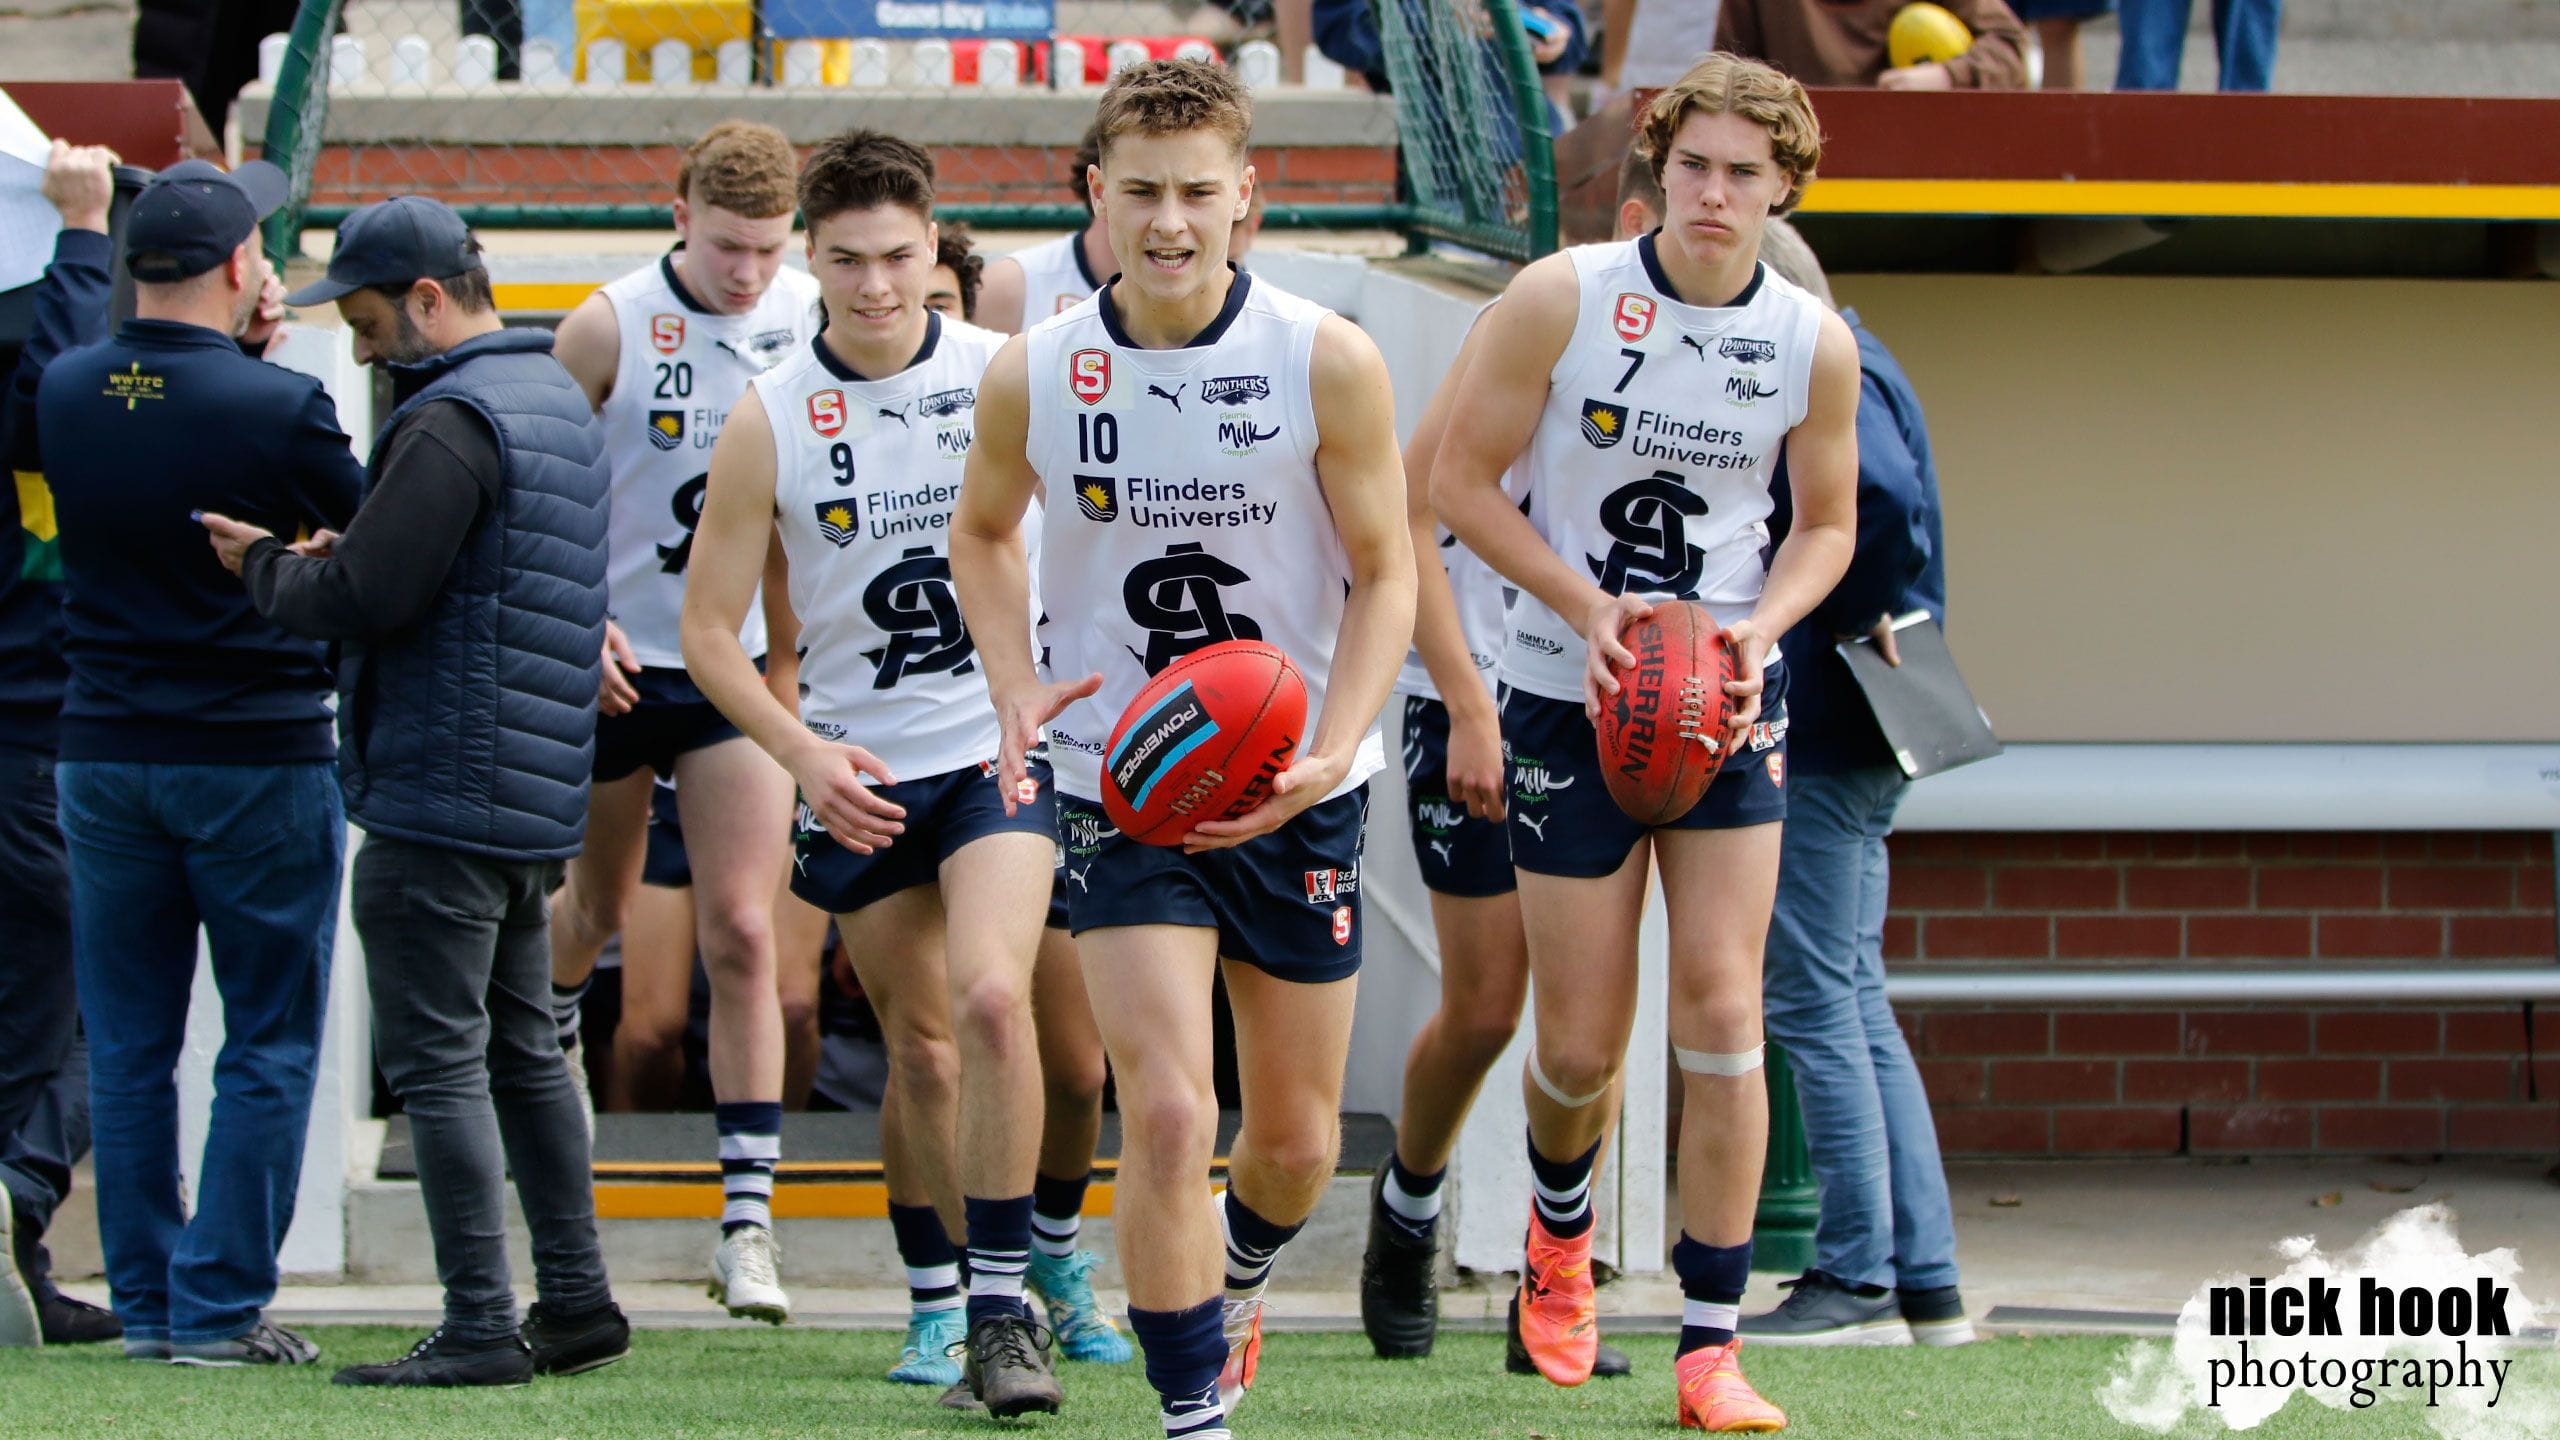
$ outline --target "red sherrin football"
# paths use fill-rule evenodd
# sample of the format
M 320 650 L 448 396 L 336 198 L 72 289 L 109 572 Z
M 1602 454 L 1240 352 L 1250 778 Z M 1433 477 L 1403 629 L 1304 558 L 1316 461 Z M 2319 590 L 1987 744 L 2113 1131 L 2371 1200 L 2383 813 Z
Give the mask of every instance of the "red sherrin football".
M 1735 677 L 1735 657 L 1720 626 L 1705 609 L 1689 601 L 1658 602 L 1652 617 L 1630 623 L 1621 633 L 1621 643 L 1636 657 L 1633 666 L 1616 671 L 1621 687 L 1617 695 L 1604 700 L 1596 726 L 1605 782 L 1614 800 L 1631 816 L 1649 827 L 1670 824 L 1686 814 L 1704 794 L 1725 760 L 1721 747 L 1736 704 L 1724 686 Z
M 1268 795 L 1273 778 L 1291 762 L 1307 720 L 1307 695 L 1302 675 L 1282 651 L 1262 642 L 1238 640 L 1209 645 L 1169 665 L 1139 692 L 1120 717 L 1104 753 L 1103 800 L 1106 816 L 1128 838 L 1146 844 L 1176 846 L 1201 821 L 1233 818 L 1254 808 Z

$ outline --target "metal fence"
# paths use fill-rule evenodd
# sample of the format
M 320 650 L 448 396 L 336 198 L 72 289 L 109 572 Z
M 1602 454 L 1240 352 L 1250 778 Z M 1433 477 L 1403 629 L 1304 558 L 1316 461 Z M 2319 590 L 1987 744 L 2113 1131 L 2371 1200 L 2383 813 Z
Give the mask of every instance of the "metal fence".
M 1382 93 L 1309 47 L 1284 55 L 1269 0 L 304 0 L 292 30 L 264 41 L 259 82 L 243 96 L 243 129 L 294 177 L 294 203 L 272 223 L 271 246 L 286 253 L 304 224 L 330 224 L 350 206 L 395 193 L 437 194 L 483 227 L 653 227 L 664 223 L 677 152 L 720 118 L 767 120 L 803 146 L 857 124 L 894 131 L 935 150 L 946 212 L 984 227 L 1068 229 L 1084 222 L 1066 174 L 1097 90 L 1118 67 L 1146 58 L 1190 56 L 1230 64 L 1256 93 L 1255 155 L 1270 225 L 1400 229 L 1523 260 L 1555 247 L 1556 214 L 1550 124 L 1513 0 L 1384 0 L 1376 16 L 1391 93 Z

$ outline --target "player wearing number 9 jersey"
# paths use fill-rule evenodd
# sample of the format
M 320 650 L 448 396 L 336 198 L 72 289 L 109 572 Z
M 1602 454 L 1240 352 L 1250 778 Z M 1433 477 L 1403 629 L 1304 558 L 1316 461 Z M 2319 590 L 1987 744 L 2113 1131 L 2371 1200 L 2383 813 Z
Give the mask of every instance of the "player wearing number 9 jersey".
M 1332 1174 L 1354 986 L 1364 782 L 1384 761 L 1375 724 L 1411 635 L 1414 578 L 1387 373 L 1374 345 L 1350 324 L 1228 265 L 1229 229 L 1248 212 L 1250 99 L 1222 66 L 1169 60 L 1124 69 L 1102 95 L 1092 193 L 1125 271 L 1093 298 L 1006 344 L 982 385 L 978 437 L 952 539 L 953 568 L 1002 723 L 1009 772 L 1048 725 L 1069 874 L 1070 918 L 1118 1084 L 1125 1135 L 1114 1211 L 1132 1316 L 1168 1435 L 1216 1438 L 1257 1361 L 1262 1288 L 1278 1250 L 1305 1219 Z M 1232 822 L 1203 822 L 1181 849 L 1134 845 L 1102 817 L 1099 754 L 1116 718 L 1152 674 L 1205 644 L 1256 637 L 1290 654 L 1309 688 L 1311 729 L 1264 805 Z M 1216 1141 L 1210 988 L 1222 967 L 1233 1005 L 1246 1126 L 1231 1146 L 1229 1186 L 1217 1204 L 1199 1186 Z M 1044 485 L 1039 591 L 1049 620 L 1040 633 L 1055 681 L 1043 681 L 1022 613 L 1029 588 L 1023 517 Z
M 1798 199 L 1819 161 L 1819 131 L 1803 87 L 1757 62 L 1713 53 L 1650 103 L 1637 136 L 1666 194 L 1664 227 L 1632 241 L 1579 247 L 1528 266 L 1485 320 L 1484 346 L 1448 426 L 1433 480 L 1436 508 L 1455 534 L 1522 590 L 1503 663 L 1514 856 L 1536 1005 L 1536 1038 L 1523 1079 L 1535 1189 L 1519 1302 L 1522 1336 L 1540 1372 L 1568 1386 L 1589 1377 L 1598 1337 L 1590 1271 L 1592 1170 L 1636 1006 L 1636 936 L 1651 864 L 1659 864 L 1670 921 L 1670 1035 L 1684 1088 L 1680 1175 L 1683 1233 L 1673 1255 L 1687 1301 L 1676 1369 L 1680 1423 L 1712 1432 L 1777 1430 L 1786 1418 L 1743 1379 L 1734 1340 L 1766 1134 L 1759 968 L 1777 877 L 1784 776 L 1780 668 L 1769 644 L 1819 604 L 1843 573 L 1854 543 L 1856 346 L 1845 324 L 1759 262 L 1761 228 Z M 1648 832 L 1608 800 L 1591 717 L 1616 698 L 1621 626 L 1671 597 L 1707 605 L 1738 652 L 1737 709 L 1718 780 L 1688 817 Z M 1781 445 L 1790 460 L 1795 527 L 1766 561 L 1768 489 Z M 1503 473 L 1523 463 L 1538 501 L 1534 526 L 1503 495 Z
M 677 623 L 696 545 L 712 445 L 731 407 L 757 373 L 804 349 L 819 325 L 814 281 L 781 265 L 792 228 L 796 156 L 785 136 L 770 127 L 732 120 L 716 126 L 686 153 L 673 207 L 679 247 L 584 301 L 562 324 L 555 353 L 588 392 L 606 426 L 614 489 L 607 562 L 611 618 L 585 851 L 568 864 L 553 927 L 555 991 L 583 985 L 602 946 L 622 927 L 644 865 L 652 773 L 679 781 L 693 870 L 698 937 L 712 989 L 710 1061 L 727 1195 L 713 1285 L 733 1313 L 780 1322 L 789 1308 L 776 1268 L 767 1199 L 778 1153 L 785 1052 L 775 902 L 787 864 L 790 779 L 719 714 L 684 673 Z M 742 614 L 742 638 L 753 654 L 765 651 L 766 624 Z M 794 681 L 788 646 L 771 667 L 777 693 L 789 696 Z M 795 947 L 795 964 L 815 964 L 815 946 Z
M 965 1231 L 970 1275 L 964 1373 L 973 1395 L 998 1417 L 1058 1409 L 1062 1396 L 1025 1304 L 1043 1087 L 1030 1003 L 1032 969 L 1051 889 L 1054 824 L 1044 766 L 996 781 L 998 728 L 952 588 L 944 543 L 973 431 L 980 378 L 1001 337 L 928 311 L 922 303 L 936 256 L 932 161 L 918 146 L 865 130 L 821 144 L 802 171 L 798 193 L 828 317 L 822 336 L 754 383 L 719 441 L 682 624 L 692 674 L 723 712 L 789 771 L 801 790 L 794 893 L 838 917 L 847 953 L 882 1018 L 891 1064 L 882 1136 L 894 1200 L 931 1202 Z M 797 715 L 764 686 L 736 634 L 778 529 L 801 630 L 804 699 Z M 998 628 L 1026 632 L 1034 614 L 1027 594 Z

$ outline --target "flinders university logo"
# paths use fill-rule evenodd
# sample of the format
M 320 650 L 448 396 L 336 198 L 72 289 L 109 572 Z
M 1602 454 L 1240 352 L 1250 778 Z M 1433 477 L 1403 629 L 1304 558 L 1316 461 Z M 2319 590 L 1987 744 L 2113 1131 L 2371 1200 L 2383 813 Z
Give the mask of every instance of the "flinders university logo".
M 1580 417 L 1581 436 L 1593 447 L 1604 450 L 1616 446 L 1623 437 L 1628 417 L 1626 406 L 1587 399 Z
M 674 451 L 684 442 L 684 416 L 681 410 L 653 410 L 649 413 L 648 438 L 654 447 L 662 451 Z
M 838 498 L 820 502 L 814 508 L 821 535 L 839 549 L 847 547 L 856 537 L 858 526 L 855 502 L 849 498 Z
M 1075 477 L 1075 495 L 1077 506 L 1086 519 L 1101 523 L 1116 521 L 1118 511 L 1115 477 L 1080 475 Z

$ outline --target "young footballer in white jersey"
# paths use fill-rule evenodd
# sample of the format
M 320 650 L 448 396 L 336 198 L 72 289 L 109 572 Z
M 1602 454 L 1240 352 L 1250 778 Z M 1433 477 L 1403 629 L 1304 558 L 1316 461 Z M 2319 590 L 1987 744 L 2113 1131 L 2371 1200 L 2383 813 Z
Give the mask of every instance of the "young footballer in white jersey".
M 754 381 L 718 442 L 683 627 L 687 661 L 704 690 L 799 786 L 794 892 L 837 917 L 844 945 L 889 1038 L 891 1094 L 883 1109 L 884 1148 L 894 1168 L 962 1217 L 968 1264 L 965 1377 L 972 1395 L 997 1417 L 1058 1409 L 1061 1394 L 1025 1300 L 1042 1093 L 1031 1011 L 1031 970 L 1053 882 L 1054 808 L 1043 763 L 998 780 L 999 730 L 951 584 L 945 541 L 972 436 L 980 378 L 1002 338 L 924 308 L 935 256 L 932 161 L 910 142 L 864 130 L 822 144 L 801 172 L 798 197 L 828 315 L 824 333 Z M 769 693 L 738 636 L 776 531 L 788 556 L 792 608 L 802 621 L 799 713 Z M 1026 594 L 1004 628 L 1025 633 L 1035 613 Z
M 680 247 L 587 299 L 561 324 L 556 355 L 587 390 L 606 426 L 614 487 L 608 566 L 611 613 L 586 850 L 569 865 L 553 929 L 555 986 L 582 981 L 605 942 L 621 928 L 643 868 L 653 772 L 679 781 L 702 956 L 712 982 L 710 1059 L 726 1199 L 711 1288 L 732 1313 L 781 1323 L 788 1315 L 768 1209 L 784 1093 L 784 1030 L 778 979 L 775 903 L 788 864 L 789 777 L 724 719 L 685 673 L 677 625 L 708 481 L 710 448 L 732 404 L 757 374 L 804 348 L 817 327 L 815 282 L 781 266 L 792 224 L 795 153 L 773 128 L 734 120 L 715 127 L 687 152 L 674 209 Z M 767 676 L 778 697 L 794 693 L 788 645 Z M 763 655 L 767 629 L 761 617 L 742 616 L 742 644 Z
M 1006 774 L 1022 774 L 1045 726 L 1055 771 L 1072 922 L 1119 1089 L 1124 1138 L 1115 1213 L 1132 1320 L 1169 1436 L 1227 1436 L 1226 1412 L 1256 1372 L 1264 1281 L 1332 1175 L 1359 946 L 1359 863 L 1367 780 L 1384 762 L 1375 722 L 1410 638 L 1414 582 L 1387 373 L 1375 347 L 1350 323 L 1228 267 L 1225 242 L 1249 203 L 1249 98 L 1223 67 L 1173 60 L 1131 66 L 1102 95 L 1093 197 L 1127 270 L 1094 298 L 1005 345 L 982 386 L 979 435 L 952 540 L 953 567 L 1002 720 Z M 1202 823 L 1179 848 L 1135 845 L 1102 816 L 1100 754 L 1118 716 L 1154 672 L 1209 643 L 1253 636 L 1285 650 L 1307 679 L 1311 732 L 1267 802 L 1236 821 Z M 1232 1000 L 1244 1114 L 1222 1198 L 1200 1185 L 1216 1146 L 1210 991 L 1222 971 Z M 1013 624 L 1031 593 L 1023 517 L 1044 482 L 1038 586 L 1047 617 L 1037 639 Z
M 1072 161 L 1067 181 L 1088 213 L 1088 224 L 1079 231 L 991 259 L 984 270 L 976 322 L 1012 335 L 1081 303 L 1119 270 L 1106 225 L 1096 210 L 1088 179 L 1099 157 L 1098 129 L 1088 126 Z
M 1428 563 L 1420 567 L 1415 645 L 1396 686 L 1405 699 L 1405 748 L 1413 846 L 1430 898 L 1440 951 L 1441 1004 L 1416 1033 L 1408 1054 L 1394 1145 L 1375 1178 L 1361 1292 L 1364 1330 L 1383 1359 L 1427 1355 L 1436 1337 L 1438 1224 L 1447 1165 L 1482 1081 L 1516 1031 L 1530 978 L 1503 800 L 1507 777 L 1494 681 L 1506 635 L 1503 580 L 1440 525 L 1431 504 L 1431 477 L 1451 412 L 1468 381 L 1484 329 L 1481 311 L 1405 446 L 1408 504 L 1417 556 L 1440 555 L 1446 581 Z M 1632 156 L 1621 174 L 1618 239 L 1632 239 L 1660 225 L 1660 202 L 1650 165 Z M 1522 1342 L 1514 1306 L 1505 1366 L 1516 1374 L 1537 1372 Z M 1592 1374 L 1617 1377 L 1630 1371 L 1624 1352 L 1602 1344 Z M 1505 476 L 1505 492 L 1528 514 L 1535 506 L 1514 472 Z M 1615 1093 L 1597 1105 L 1614 1114 Z
M 1858 362 L 1853 339 L 1835 315 L 1758 262 L 1760 228 L 1799 199 L 1819 160 L 1819 133 L 1804 89 L 1765 65 L 1715 53 L 1652 102 L 1638 133 L 1666 194 L 1664 227 L 1635 241 L 1579 247 L 1530 265 L 1486 319 L 1482 351 L 1450 420 L 1435 471 L 1435 506 L 1452 531 L 1521 590 L 1503 659 L 1513 852 L 1537 1010 L 1537 1040 L 1523 1079 L 1535 1189 L 1519 1303 L 1523 1337 L 1536 1367 L 1558 1384 L 1579 1384 L 1591 1374 L 1598 1335 L 1590 1263 L 1591 1174 L 1636 1006 L 1636 934 L 1652 864 L 1660 867 L 1670 926 L 1670 1034 L 1686 1100 L 1679 1144 L 1683 1233 L 1672 1257 L 1687 1299 L 1676 1374 L 1680 1423 L 1714 1432 L 1777 1430 L 1786 1418 L 1742 1377 L 1733 1332 L 1745 1282 L 1766 1128 L 1759 965 L 1773 900 L 1784 806 L 1783 666 L 1769 644 L 1831 591 L 1853 549 Z M 1630 820 L 1605 793 L 1592 717 L 1617 694 L 1621 626 L 1675 597 L 1707 606 L 1738 653 L 1737 710 L 1716 782 L 1687 817 L 1651 831 Z M 1771 476 L 1782 444 L 1789 458 L 1796 527 L 1765 561 Z M 1528 471 L 1537 516 L 1522 517 L 1501 486 L 1514 463 Z

